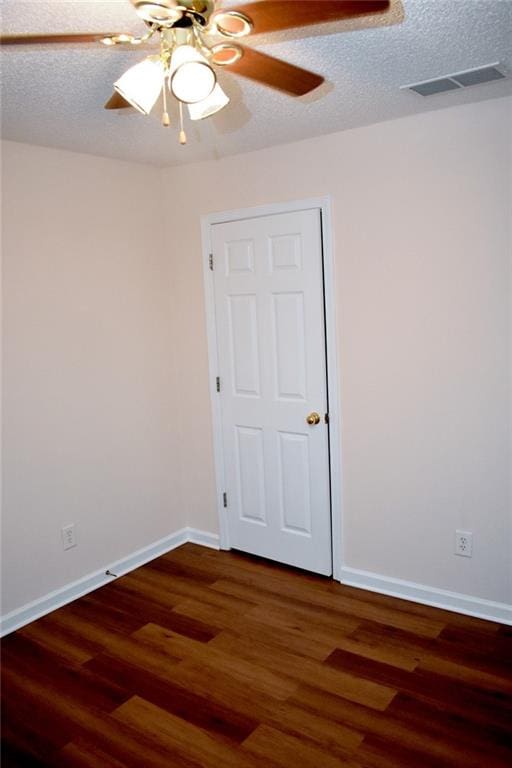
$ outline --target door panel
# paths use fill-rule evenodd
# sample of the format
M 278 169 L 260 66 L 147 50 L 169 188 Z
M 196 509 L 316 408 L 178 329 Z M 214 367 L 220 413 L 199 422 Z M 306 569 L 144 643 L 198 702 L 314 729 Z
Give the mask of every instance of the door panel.
M 257 314 L 256 296 L 249 294 L 227 296 L 228 306 L 228 316 L 231 341 L 231 353 L 233 377 L 233 394 L 239 396 L 249 396 L 258 397 L 260 393 L 260 369 L 258 347 Z
M 261 429 L 236 425 L 235 429 L 236 435 L 237 484 L 240 518 L 266 525 L 266 499 L 264 473 L 263 444 L 263 434 Z
M 299 531 L 311 536 L 311 509 L 310 502 L 311 498 L 309 482 L 309 453 L 308 440 L 305 435 L 279 432 L 279 474 L 282 530 Z
M 310 411 L 327 412 L 327 401 L 320 210 L 313 209 L 213 225 L 212 234 L 216 318 L 221 386 L 222 436 L 225 464 L 228 523 L 231 547 L 325 574 L 331 574 L 331 544 L 328 445 L 328 428 L 324 421 L 310 427 L 305 421 Z
M 276 393 L 277 399 L 291 399 L 304 401 L 306 386 L 304 328 L 304 309 L 302 293 L 273 293 L 273 334 L 275 357 L 275 369 L 277 381 Z

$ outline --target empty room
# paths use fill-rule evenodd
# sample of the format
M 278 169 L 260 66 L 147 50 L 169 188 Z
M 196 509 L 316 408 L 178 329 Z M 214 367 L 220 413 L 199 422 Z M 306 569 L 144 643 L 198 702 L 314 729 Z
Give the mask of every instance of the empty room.
M 512 0 L 4 0 L 0 3 L 2 255 L 1 288 L 1 757 L 4 768 L 505 768 L 512 766 Z

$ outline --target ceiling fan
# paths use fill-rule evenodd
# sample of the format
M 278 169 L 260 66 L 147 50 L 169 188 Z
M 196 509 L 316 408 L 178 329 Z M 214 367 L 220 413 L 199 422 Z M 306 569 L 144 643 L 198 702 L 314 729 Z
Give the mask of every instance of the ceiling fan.
M 136 13 L 148 27 L 145 34 L 138 37 L 121 33 L 88 33 L 21 35 L 4 36 L 0 38 L 0 45 L 95 43 L 100 42 L 108 46 L 140 46 L 156 39 L 159 45 L 158 53 L 147 57 L 125 72 L 114 84 L 114 93 L 105 105 L 105 109 L 120 109 L 131 106 L 148 115 L 162 93 L 163 105 L 162 124 L 167 127 L 170 123 L 167 105 L 168 92 L 178 100 L 180 119 L 179 143 L 187 143 L 183 125 L 183 105 L 187 106 L 190 119 L 197 120 L 211 116 L 228 104 L 229 99 L 217 81 L 216 68 L 222 68 L 293 96 L 301 96 L 315 89 L 325 81 L 320 75 L 240 44 L 239 40 L 252 33 L 268 33 L 328 22 L 368 17 L 389 12 L 391 0 L 259 0 L 234 7 L 222 8 L 219 0 L 130 0 Z

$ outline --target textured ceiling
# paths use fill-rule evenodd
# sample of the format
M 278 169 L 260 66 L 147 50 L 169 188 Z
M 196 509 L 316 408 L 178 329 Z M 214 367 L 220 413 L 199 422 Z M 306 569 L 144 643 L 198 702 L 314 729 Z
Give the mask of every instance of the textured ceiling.
M 187 126 L 188 146 L 178 146 L 176 130 L 161 128 L 158 113 L 146 118 L 132 111 L 108 112 L 101 107 L 112 92 L 112 84 L 124 70 L 145 56 L 140 49 L 105 48 L 99 44 L 19 47 L 2 49 L 2 135 L 6 139 L 165 166 L 215 158 L 351 128 L 401 116 L 512 93 L 512 0 L 402 0 L 404 19 L 399 25 L 354 30 L 337 24 L 249 38 L 249 44 L 265 52 L 322 74 L 327 82 L 311 95 L 296 99 L 221 71 L 219 80 L 231 99 L 230 105 L 215 117 Z M 1 1 L 3 34 L 81 31 L 124 31 L 142 34 L 144 29 L 128 0 L 89 0 L 21 2 L 17 0 Z M 403 85 L 486 64 L 500 61 L 511 78 L 425 98 L 399 88 Z

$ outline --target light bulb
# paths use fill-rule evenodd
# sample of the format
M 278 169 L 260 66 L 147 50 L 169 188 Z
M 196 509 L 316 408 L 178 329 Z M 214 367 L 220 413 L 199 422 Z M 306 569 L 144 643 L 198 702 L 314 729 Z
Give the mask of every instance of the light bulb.
M 170 87 L 175 97 L 184 103 L 192 104 L 205 100 L 212 92 L 216 83 L 216 75 L 206 60 L 192 45 L 181 45 L 174 50 L 171 60 L 171 72 Z
M 139 111 L 146 115 L 150 113 L 160 94 L 164 80 L 164 66 L 159 56 L 151 56 L 126 71 L 114 84 L 115 90 L 127 101 Z
M 188 104 L 189 115 L 191 120 L 198 120 L 203 119 L 212 115 L 219 111 L 229 103 L 229 98 L 217 82 L 212 92 L 207 98 L 199 102 L 192 104 Z

